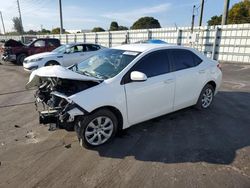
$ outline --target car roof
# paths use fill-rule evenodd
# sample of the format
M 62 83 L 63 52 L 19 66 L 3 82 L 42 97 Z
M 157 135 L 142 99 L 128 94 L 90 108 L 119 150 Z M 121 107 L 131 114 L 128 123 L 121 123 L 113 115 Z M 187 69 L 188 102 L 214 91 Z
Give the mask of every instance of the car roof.
M 91 43 L 77 42 L 74 42 L 66 44 L 71 46 L 73 45 L 77 45 L 88 44 L 101 46 L 99 44 Z
M 116 49 L 131 51 L 142 52 L 149 51 L 149 50 L 161 48 L 166 47 L 178 47 L 179 49 L 179 46 L 168 44 L 154 44 L 148 43 L 145 43 L 141 44 L 129 44 L 113 47 L 111 48 Z

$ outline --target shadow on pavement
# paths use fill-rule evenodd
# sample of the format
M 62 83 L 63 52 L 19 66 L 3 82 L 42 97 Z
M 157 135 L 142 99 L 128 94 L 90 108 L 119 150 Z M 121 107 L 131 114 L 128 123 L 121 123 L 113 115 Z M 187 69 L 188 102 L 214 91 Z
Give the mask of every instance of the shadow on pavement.
M 140 161 L 150 161 L 166 163 L 199 162 L 206 162 L 220 164 L 229 164 L 234 160 L 237 150 L 246 147 L 250 145 L 250 93 L 238 92 L 227 92 L 223 91 L 218 93 L 211 108 L 204 111 L 200 111 L 193 108 L 189 108 L 142 123 L 132 127 L 125 131 L 122 135 L 117 137 L 110 143 L 94 149 L 99 152 L 100 156 L 112 158 L 123 158 L 131 156 Z

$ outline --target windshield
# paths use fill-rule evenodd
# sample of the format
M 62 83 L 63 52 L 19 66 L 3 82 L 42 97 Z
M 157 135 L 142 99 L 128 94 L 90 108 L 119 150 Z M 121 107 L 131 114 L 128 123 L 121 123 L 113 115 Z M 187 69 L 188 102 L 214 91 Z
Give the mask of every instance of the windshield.
M 66 49 L 67 47 L 68 49 L 68 45 L 63 45 L 61 46 L 60 46 L 52 51 L 52 52 L 61 53 L 59 54 L 65 53 Z
M 101 51 L 80 63 L 72 67 L 72 70 L 78 73 L 102 79 L 107 79 L 113 77 L 119 73 L 131 62 L 139 55 L 139 52 L 135 52 L 122 50 L 112 49 L 106 49 Z

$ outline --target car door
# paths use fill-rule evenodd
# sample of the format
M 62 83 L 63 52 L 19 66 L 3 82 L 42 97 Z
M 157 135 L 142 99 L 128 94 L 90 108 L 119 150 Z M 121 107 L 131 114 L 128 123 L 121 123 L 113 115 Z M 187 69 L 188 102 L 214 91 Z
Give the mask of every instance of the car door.
M 32 45 L 32 51 L 31 49 L 33 55 L 34 54 L 45 52 L 47 51 L 46 46 L 46 41 L 42 39 L 35 41 Z
M 201 90 L 206 79 L 206 70 L 202 64 L 201 65 L 202 59 L 200 58 L 195 54 L 191 51 L 186 49 L 173 49 L 170 54 L 170 58 L 171 62 L 174 72 L 176 80 L 175 96 L 174 105 L 174 110 L 176 110 L 190 106 L 195 104 L 201 91 Z
M 65 66 L 69 66 L 74 64 L 77 63 L 81 62 L 83 60 L 84 52 L 85 50 L 83 45 L 82 44 L 79 44 L 71 46 L 69 52 L 64 54 L 63 57 L 63 65 Z
M 173 109 L 174 94 L 175 86 L 175 81 L 174 74 L 170 72 L 170 67 L 168 57 L 168 50 L 158 50 L 149 54 L 145 56 L 135 64 L 131 70 L 126 74 L 125 83 L 125 90 L 127 103 L 127 107 L 128 121 L 133 124 L 159 116 L 172 111 Z M 147 80 L 142 82 L 133 82 L 129 79 L 131 71 L 138 71 L 142 72 L 148 76 Z
M 100 48 L 100 46 L 99 45 L 91 44 L 87 44 L 85 45 L 86 47 L 86 51 L 84 55 L 85 58 L 87 58 L 91 56 L 96 53 L 96 50 L 97 52 Z

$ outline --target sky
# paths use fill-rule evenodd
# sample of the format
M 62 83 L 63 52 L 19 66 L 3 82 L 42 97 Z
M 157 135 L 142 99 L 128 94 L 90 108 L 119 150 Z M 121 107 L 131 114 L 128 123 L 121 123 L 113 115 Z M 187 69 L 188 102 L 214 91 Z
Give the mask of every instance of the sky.
M 200 0 L 62 0 L 63 18 L 63 24 L 65 29 L 91 29 L 94 27 L 103 27 L 105 30 L 109 28 L 111 21 L 117 21 L 119 25 L 130 27 L 138 18 L 145 16 L 151 16 L 159 20 L 162 27 L 175 27 L 190 26 L 191 24 L 192 9 L 193 5 L 200 6 Z M 26 31 L 31 29 L 34 30 L 39 30 L 43 28 L 51 30 L 52 28 L 59 27 L 60 23 L 59 16 L 59 7 L 58 0 L 19 0 L 20 4 L 24 29 Z M 13 25 L 12 18 L 18 16 L 18 12 L 16 0 L 0 0 L 0 10 L 2 13 L 6 29 L 7 33 L 8 32 L 13 30 Z M 205 4 L 203 21 L 203 25 L 206 25 L 208 20 L 212 16 L 221 14 L 223 11 L 223 6 L 224 0 L 205 0 Z M 200 9 L 195 11 L 196 14 L 195 25 L 198 25 L 198 18 Z M 240 2 L 240 0 L 230 0 L 230 7 L 235 3 Z M 0 25 L 0 33 L 2 30 L 2 25 Z

